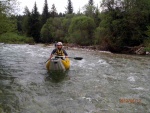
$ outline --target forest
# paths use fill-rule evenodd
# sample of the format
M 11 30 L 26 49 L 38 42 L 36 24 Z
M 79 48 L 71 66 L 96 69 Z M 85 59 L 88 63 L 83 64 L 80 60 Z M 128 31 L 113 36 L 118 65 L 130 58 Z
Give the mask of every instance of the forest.
M 57 41 L 61 41 L 65 43 L 73 44 L 83 46 L 94 46 L 101 50 L 104 50 L 113 52 L 122 53 L 130 48 L 134 47 L 139 46 L 145 47 L 146 51 L 150 51 L 150 0 L 101 0 L 100 6 L 95 5 L 93 0 L 88 0 L 81 12 L 80 8 L 79 11 L 75 13 L 73 9 L 73 5 L 71 1 L 72 0 L 68 0 L 65 13 L 58 13 L 54 3 L 48 5 L 52 5 L 50 9 L 48 6 L 47 0 L 43 3 L 43 10 L 41 14 L 39 13 L 38 8 L 35 1 L 35 3 L 31 12 L 28 8 L 29 7 L 25 7 L 23 15 L 18 15 L 14 14 L 15 9 L 18 4 L 16 4 L 16 0 L 9 0 L 5 1 L 0 1 L 0 42 L 7 43 L 43 43 L 47 44 L 56 42 Z

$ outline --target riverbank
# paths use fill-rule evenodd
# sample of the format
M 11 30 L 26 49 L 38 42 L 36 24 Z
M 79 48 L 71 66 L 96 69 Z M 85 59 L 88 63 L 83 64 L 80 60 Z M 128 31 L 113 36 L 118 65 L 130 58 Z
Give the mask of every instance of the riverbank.
M 97 51 L 107 53 L 112 53 L 109 51 L 101 50 L 97 47 L 99 46 L 82 46 L 74 44 L 64 43 L 63 46 L 64 49 L 67 50 L 77 50 L 90 51 Z M 54 47 L 54 44 L 44 44 L 45 47 Z
M 0 36 L 0 43 L 14 44 L 24 44 L 28 43 L 29 44 L 33 44 L 34 42 L 33 38 L 20 35 L 16 33 L 8 32 L 9 33 L 5 33 L 1 35 Z
M 77 49 L 89 51 L 98 51 L 108 53 L 126 54 L 131 54 L 135 55 L 133 54 L 142 55 L 150 55 L 150 48 L 146 47 L 142 45 L 133 47 L 122 47 L 122 50 L 119 52 L 115 52 L 111 51 L 108 49 L 106 49 L 106 48 L 99 45 L 85 46 L 78 45 L 76 44 L 69 43 L 65 43 L 63 44 L 65 49 Z M 24 44 L 35 45 L 36 43 L 35 44 L 32 38 L 30 38 L 22 36 L 16 34 L 6 33 L 5 35 L 1 36 L 0 37 L 0 43 L 3 42 L 1 43 L 16 44 Z M 43 44 L 43 46 L 54 46 L 54 43 L 50 43 L 52 44 Z
M 102 47 L 98 45 L 88 46 L 82 46 L 74 44 L 72 44 L 64 43 L 63 46 L 64 44 L 64 49 L 73 49 L 73 50 L 77 49 L 89 51 L 98 51 L 108 53 L 115 53 L 113 52 L 112 52 L 108 50 L 107 50 Z M 124 47 L 121 52 L 116 53 L 119 54 L 130 54 L 145 55 L 150 55 L 150 51 L 147 50 L 146 47 L 145 47 L 141 45 L 140 46 L 130 47 Z M 54 46 L 54 44 L 45 44 L 45 46 Z

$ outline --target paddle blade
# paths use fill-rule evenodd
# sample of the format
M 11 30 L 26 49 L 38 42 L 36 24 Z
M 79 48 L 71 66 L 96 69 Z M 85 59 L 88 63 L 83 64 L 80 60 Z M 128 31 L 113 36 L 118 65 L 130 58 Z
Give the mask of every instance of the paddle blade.
M 45 62 L 46 64 L 49 59 L 46 61 Z
M 84 58 L 80 57 L 74 57 L 75 60 L 82 60 Z

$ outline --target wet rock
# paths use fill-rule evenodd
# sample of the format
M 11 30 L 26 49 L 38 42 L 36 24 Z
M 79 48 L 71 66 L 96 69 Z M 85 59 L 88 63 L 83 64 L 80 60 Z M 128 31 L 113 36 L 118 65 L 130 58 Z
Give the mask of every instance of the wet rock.
M 144 47 L 141 47 L 135 51 L 136 54 L 141 55 L 146 55 L 146 51 Z
M 150 55 L 150 52 L 146 52 L 146 55 Z

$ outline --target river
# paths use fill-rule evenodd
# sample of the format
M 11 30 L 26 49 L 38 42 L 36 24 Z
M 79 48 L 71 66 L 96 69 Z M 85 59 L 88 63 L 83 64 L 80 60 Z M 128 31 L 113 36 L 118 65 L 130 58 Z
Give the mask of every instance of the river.
M 70 70 L 66 73 L 67 75 L 62 81 L 58 82 L 52 81 L 45 67 L 45 62 L 53 48 L 48 46 L 44 47 L 43 45 L 30 45 L 4 44 L 0 44 L 0 113 L 150 113 L 150 57 L 146 56 L 125 55 L 121 54 L 116 54 L 75 49 L 74 50 L 68 49 L 67 51 L 70 56 L 79 56 L 85 58 L 82 60 L 77 60 L 71 59 L 71 66 Z

